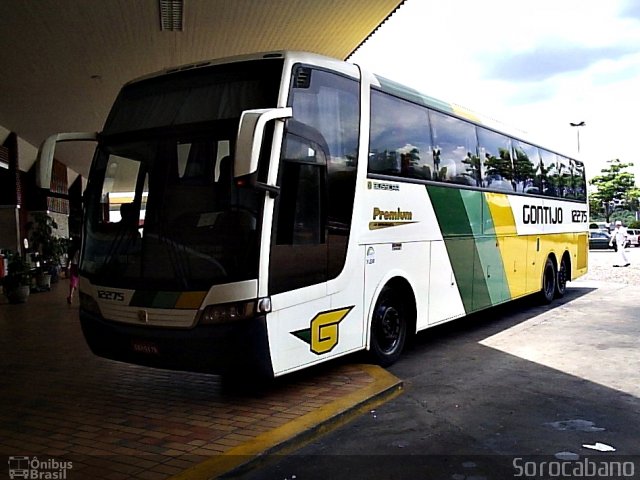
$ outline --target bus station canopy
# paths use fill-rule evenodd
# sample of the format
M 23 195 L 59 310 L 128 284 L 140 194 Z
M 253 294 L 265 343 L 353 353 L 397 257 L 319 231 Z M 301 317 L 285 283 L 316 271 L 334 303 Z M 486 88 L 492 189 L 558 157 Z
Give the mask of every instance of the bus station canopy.
M 405 0 L 84 0 L 2 0 L 0 6 L 0 133 L 16 132 L 19 137 L 36 147 L 52 133 L 70 131 L 99 131 L 121 86 L 129 80 L 170 67 L 245 53 L 276 50 L 303 50 L 344 59 L 356 50 Z M 57 158 L 78 173 L 86 175 L 93 146 L 69 145 L 58 150 Z

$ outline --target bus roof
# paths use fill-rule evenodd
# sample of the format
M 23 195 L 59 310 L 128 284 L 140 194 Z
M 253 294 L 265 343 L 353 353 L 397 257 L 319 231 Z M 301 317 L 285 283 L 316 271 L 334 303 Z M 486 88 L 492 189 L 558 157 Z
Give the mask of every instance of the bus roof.
M 450 103 L 424 94 L 410 87 L 376 74 L 372 74 L 372 85 L 378 87 L 387 92 L 415 103 L 452 115 L 511 137 L 568 158 L 573 157 L 545 147 L 541 147 L 539 143 L 522 139 L 522 134 L 515 128 L 484 115 L 478 113 L 454 103 Z M 259 52 L 229 57 L 213 59 L 170 68 L 143 76 L 130 81 L 127 85 L 148 79 L 174 73 L 216 65 L 252 60 L 265 59 L 284 59 L 294 63 L 300 62 L 323 66 L 351 75 L 356 72 L 351 69 L 356 68 L 354 64 L 330 57 L 308 52 L 290 50 L 281 50 L 279 51 Z
M 246 61 L 266 59 L 276 59 L 287 60 L 293 63 L 306 63 L 323 66 L 334 69 L 346 74 L 353 75 L 356 71 L 357 66 L 351 63 L 330 57 L 308 52 L 300 51 L 295 51 L 281 50 L 277 51 L 259 52 L 234 56 L 217 58 L 168 68 L 133 79 L 126 84 L 130 84 L 164 75 L 212 66 Z

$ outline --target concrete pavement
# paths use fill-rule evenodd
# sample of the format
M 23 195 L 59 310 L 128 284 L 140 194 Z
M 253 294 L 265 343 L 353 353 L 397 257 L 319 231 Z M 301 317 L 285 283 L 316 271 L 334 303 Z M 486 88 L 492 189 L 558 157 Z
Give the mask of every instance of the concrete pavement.
M 1 296 L 0 306 L 0 440 L 0 479 L 8 473 L 8 457 L 22 457 L 71 461 L 73 465 L 66 479 L 149 479 L 184 478 L 195 479 L 216 478 L 224 472 L 252 461 L 269 452 L 284 452 L 325 430 L 341 424 L 364 409 L 370 408 L 399 393 L 402 383 L 382 368 L 349 362 L 334 362 L 277 380 L 272 385 L 226 384 L 218 376 L 159 370 L 109 361 L 94 356 L 85 344 L 79 325 L 77 306 L 66 304 L 68 280 L 60 280 L 50 291 L 31 295 L 27 304 L 11 305 Z
M 585 478 L 571 473 L 588 462 L 604 469 L 625 463 L 625 474 L 591 474 L 592 478 L 640 478 L 640 313 L 640 284 L 628 281 L 640 265 L 640 249 L 630 251 L 632 266 L 625 269 L 612 267 L 613 256 L 601 251 L 591 255 L 592 273 L 582 280 L 571 283 L 565 297 L 549 306 L 525 299 L 422 332 L 404 355 L 389 371 L 404 381 L 404 394 L 285 457 L 274 459 L 270 465 L 244 476 L 245 480 L 272 478 L 326 479 L 337 478 L 452 479 L 456 480 L 522 478 Z M 531 475 L 523 475 L 519 469 L 526 462 Z M 556 472 L 562 465 L 570 469 L 567 476 Z M 552 464 L 555 474 L 542 470 Z
M 0 382 L 0 455 L 63 459 L 74 462 L 67 478 L 144 479 L 214 478 L 248 463 L 255 467 L 269 453 L 289 453 L 339 424 L 346 427 L 318 440 L 323 455 L 361 454 L 365 465 L 369 454 L 387 454 L 390 450 L 414 455 L 533 454 L 554 455 L 565 451 L 583 456 L 582 440 L 612 444 L 624 455 L 640 454 L 636 428 L 640 421 L 640 314 L 640 283 L 633 280 L 640 271 L 640 249 L 629 250 L 632 267 L 614 270 L 612 252 L 591 252 L 589 275 L 571 284 L 567 297 L 550 308 L 525 301 L 485 312 L 420 334 L 416 343 L 390 371 L 403 381 L 376 367 L 355 364 L 352 358 L 287 377 L 268 387 L 238 388 L 227 385 L 215 376 L 157 370 L 102 360 L 92 355 L 81 336 L 76 307 L 65 304 L 67 281 L 54 285 L 51 292 L 32 295 L 27 305 L 10 305 L 0 299 L 0 364 L 4 373 Z M 378 407 L 399 392 L 404 381 L 407 394 Z M 325 464 L 314 459 L 317 474 L 324 473 Z M 346 422 L 364 412 L 352 424 Z

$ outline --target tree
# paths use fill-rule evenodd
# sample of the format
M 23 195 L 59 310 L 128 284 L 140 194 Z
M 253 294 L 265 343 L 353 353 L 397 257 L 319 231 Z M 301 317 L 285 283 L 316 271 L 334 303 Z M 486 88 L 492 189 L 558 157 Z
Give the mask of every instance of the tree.
M 481 167 L 481 161 L 479 156 L 475 155 L 474 156 L 471 152 L 467 152 L 467 156 L 461 163 L 468 165 L 466 172 L 462 174 L 463 177 L 467 177 L 471 180 L 471 184 L 479 187 L 482 186 Z
M 58 225 L 52 217 L 45 213 L 39 212 L 33 213 L 33 222 L 29 222 L 27 227 L 30 232 L 30 245 L 33 250 L 39 252 L 46 262 L 56 260 L 60 253 L 58 248 L 57 241 L 53 231 L 58 229 Z
M 590 195 L 590 206 L 593 213 L 599 212 L 602 213 L 608 223 L 609 222 L 616 207 L 622 207 L 629 210 L 637 209 L 640 196 L 640 189 L 636 188 L 634 174 L 624 170 L 634 165 L 631 163 L 622 163 L 618 158 L 607 162 L 610 166 L 601 170 L 602 175 L 594 176 L 589 183 L 598 189 Z
M 487 186 L 490 186 L 493 177 L 507 181 L 513 186 L 514 184 L 514 174 L 510 151 L 504 148 L 499 148 L 499 156 L 497 157 L 486 153 L 484 162 L 485 168 L 485 178 L 487 182 Z
M 513 164 L 514 169 L 513 173 L 514 177 L 514 184 L 523 186 L 520 191 L 529 192 L 534 186 L 536 168 L 534 164 L 533 164 L 524 150 L 520 148 L 515 148 L 515 156 Z M 540 193 L 540 189 L 538 188 L 532 192 Z M 515 186 L 513 190 L 518 190 Z

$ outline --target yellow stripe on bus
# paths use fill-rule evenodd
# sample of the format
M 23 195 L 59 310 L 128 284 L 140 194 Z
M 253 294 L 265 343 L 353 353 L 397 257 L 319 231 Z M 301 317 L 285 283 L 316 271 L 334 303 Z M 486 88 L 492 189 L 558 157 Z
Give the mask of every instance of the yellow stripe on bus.
M 175 308 L 182 309 L 198 309 L 201 305 L 207 293 L 208 292 L 193 291 L 188 292 L 182 292 L 179 297 L 176 303 Z
M 485 198 L 492 218 L 498 245 L 506 276 L 510 298 L 520 297 L 526 293 L 526 278 L 525 274 L 527 266 L 527 239 L 517 236 L 515 220 L 507 195 L 487 192 Z
M 506 235 L 517 235 L 515 220 L 511 206 L 507 195 L 503 194 L 486 192 L 485 196 L 492 218 L 496 235 L 500 237 Z

